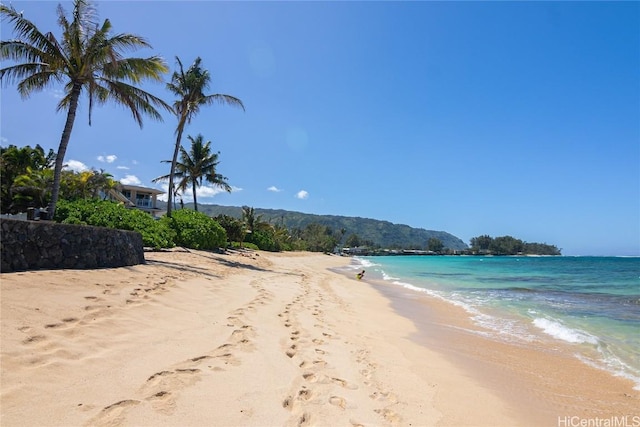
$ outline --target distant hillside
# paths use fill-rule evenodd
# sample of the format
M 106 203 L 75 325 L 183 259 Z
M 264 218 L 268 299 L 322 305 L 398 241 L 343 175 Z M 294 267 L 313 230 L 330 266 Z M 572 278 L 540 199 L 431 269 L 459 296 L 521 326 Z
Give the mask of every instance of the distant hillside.
M 429 238 L 437 238 L 442 242 L 445 248 L 456 250 L 461 250 L 469 248 L 461 239 L 449 233 L 442 231 L 427 230 L 389 222 L 367 218 L 309 214 L 291 211 L 255 208 L 256 216 L 261 215 L 263 221 L 283 225 L 289 229 L 297 228 L 302 229 L 312 223 L 319 223 L 337 231 L 346 229 L 345 237 L 355 233 L 360 239 L 373 242 L 384 248 L 426 249 Z M 210 216 L 216 216 L 222 214 L 238 218 L 242 217 L 242 207 L 198 204 L 198 210 Z M 193 208 L 193 204 L 186 204 L 187 207 Z

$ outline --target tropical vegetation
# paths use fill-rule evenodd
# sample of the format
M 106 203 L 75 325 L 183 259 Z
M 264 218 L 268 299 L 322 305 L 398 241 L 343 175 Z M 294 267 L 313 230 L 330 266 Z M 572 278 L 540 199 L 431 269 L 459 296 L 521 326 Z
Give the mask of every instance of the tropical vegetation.
M 167 216 L 171 217 L 175 195 L 174 178 L 176 174 L 178 154 L 180 150 L 182 137 L 185 127 L 199 112 L 202 107 L 215 103 L 219 103 L 242 108 L 244 111 L 244 106 L 241 100 L 230 95 L 222 94 L 205 94 L 204 92 L 209 88 L 211 79 L 209 72 L 201 67 L 201 58 L 197 57 L 191 66 L 185 72 L 180 58 L 176 57 L 178 70 L 173 73 L 171 82 L 167 84 L 167 89 L 177 96 L 172 109 L 178 120 L 176 131 L 176 141 L 169 174 Z
M 0 4 L 1 20 L 11 23 L 18 39 L 0 41 L 0 60 L 9 60 L 13 64 L 0 69 L 0 80 L 4 83 L 17 82 L 17 89 L 23 98 L 28 98 L 33 92 L 40 91 L 55 83 L 64 83 L 64 94 L 56 109 L 68 112 L 56 157 L 48 213 L 54 215 L 58 199 L 65 154 L 69 143 L 79 101 L 84 90 L 89 98 L 89 126 L 93 106 L 113 101 L 128 108 L 136 121 L 141 127 L 143 114 L 161 121 L 161 116 L 156 107 L 171 109 L 165 102 L 135 86 L 146 80 L 161 81 L 164 73 L 168 70 L 162 58 L 155 56 L 145 58 L 124 56 L 124 52 L 152 46 L 141 36 L 123 33 L 111 35 L 112 23 L 107 19 L 101 24 L 94 20 L 95 11 L 88 0 L 74 0 L 73 12 L 68 18 L 62 6 L 58 6 L 58 22 L 61 28 L 61 36 L 57 37 L 51 32 L 43 32 L 13 7 Z
M 503 236 L 494 238 L 488 235 L 482 235 L 473 238 L 470 240 L 472 252 L 482 254 L 505 255 L 517 255 L 521 254 L 532 255 L 561 255 L 561 250 L 555 246 L 544 243 L 529 243 L 510 236 Z
M 176 232 L 170 223 L 154 219 L 151 215 L 136 209 L 128 209 L 122 204 L 107 200 L 91 199 L 79 199 L 72 201 L 61 199 L 55 213 L 54 220 L 60 223 L 99 226 L 139 232 L 142 236 L 144 246 L 156 248 L 169 248 L 176 245 Z
M 197 197 L 197 188 L 202 185 L 203 180 L 211 184 L 215 187 L 219 187 L 228 192 L 231 192 L 231 187 L 228 183 L 226 177 L 216 172 L 219 161 L 219 153 L 211 153 L 211 141 L 203 142 L 203 136 L 200 134 L 194 138 L 189 135 L 188 138 L 191 142 L 191 149 L 187 152 L 181 145 L 180 149 L 181 161 L 177 162 L 173 177 L 178 179 L 176 190 L 181 193 L 185 192 L 190 185 L 192 188 L 194 210 L 198 212 Z M 153 180 L 153 182 L 165 181 L 170 179 L 171 175 L 164 175 Z M 164 161 L 164 163 L 169 163 L 172 161 Z M 173 187 L 173 183 L 168 186 Z
M 39 209 L 48 205 L 51 199 L 51 186 L 53 182 L 54 172 L 53 167 L 56 155 L 51 149 L 47 155 L 39 144 L 34 148 L 27 146 L 19 148 L 13 145 L 6 147 L 0 147 L 0 185 L 2 198 L 0 204 L 0 211 L 4 214 L 14 214 L 27 211 L 30 207 Z M 60 185 L 60 199 L 73 200 L 88 198 L 106 198 L 110 190 L 117 189 L 120 184 L 114 179 L 112 175 L 103 170 L 88 170 L 77 172 L 64 169 L 61 174 Z
M 163 217 L 160 221 L 168 224 L 176 232 L 175 243 L 176 245 L 189 248 L 206 250 L 217 249 L 225 246 L 227 238 L 225 230 L 216 221 L 201 213 L 188 209 L 175 210 L 173 217 Z
M 49 186 L 47 178 L 43 178 L 42 186 L 38 189 L 37 194 L 26 194 L 31 192 L 24 184 L 28 180 L 36 180 L 35 173 L 53 168 L 55 160 L 55 154 L 51 149 L 47 155 L 39 144 L 34 148 L 29 146 L 21 147 L 10 145 L 6 147 L 0 147 L 0 207 L 1 213 L 15 213 L 22 212 L 30 205 L 29 198 L 36 199 L 43 199 L 40 193 L 43 187 L 46 195 L 46 190 Z M 34 205 L 45 206 L 42 202 L 34 202 Z M 51 180 L 54 173 L 51 172 Z
M 339 246 L 375 248 L 428 250 L 430 238 L 438 239 L 444 246 L 443 253 L 467 250 L 468 246 L 460 239 L 449 233 L 442 231 L 429 230 L 368 218 L 310 214 L 279 209 L 268 209 L 254 208 L 253 216 L 260 218 L 260 222 L 282 227 L 290 231 L 295 242 L 295 237 L 302 236 L 307 227 L 314 224 L 319 224 L 331 229 L 331 236 L 338 242 Z M 246 207 L 226 206 L 209 204 L 205 205 L 201 204 L 199 210 L 213 217 L 224 215 L 237 218 L 244 218 Z

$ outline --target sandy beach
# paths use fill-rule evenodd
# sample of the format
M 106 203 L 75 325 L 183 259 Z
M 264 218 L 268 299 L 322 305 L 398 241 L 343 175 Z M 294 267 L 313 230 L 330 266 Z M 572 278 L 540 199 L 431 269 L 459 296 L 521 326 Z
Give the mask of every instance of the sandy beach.
M 508 426 L 518 425 L 571 427 L 610 420 L 608 425 L 640 426 L 640 395 L 631 382 L 590 367 L 558 349 L 524 347 L 487 340 L 461 309 L 437 300 L 374 283 L 337 271 L 349 265 L 350 258 L 306 253 L 231 252 L 226 254 L 176 250 L 165 252 L 146 252 L 146 264 L 115 269 L 38 271 L 0 274 L 0 321 L 0 426 L 17 426 Z

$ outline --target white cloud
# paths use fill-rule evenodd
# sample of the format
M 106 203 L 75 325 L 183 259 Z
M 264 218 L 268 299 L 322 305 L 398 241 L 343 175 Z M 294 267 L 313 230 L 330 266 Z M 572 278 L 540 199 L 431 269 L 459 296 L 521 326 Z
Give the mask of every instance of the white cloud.
M 4 137 L 0 137 L 0 143 L 4 144 L 8 144 L 9 141 L 8 138 Z
M 303 190 L 302 190 L 297 193 L 296 193 L 295 197 L 302 200 L 306 199 L 309 197 L 309 193 L 307 191 Z
M 116 169 L 123 170 L 129 170 L 130 168 L 126 166 L 117 166 Z
M 66 162 L 65 161 L 65 165 L 64 169 L 71 170 L 75 172 L 80 172 L 85 171 L 90 169 L 83 163 L 79 161 L 75 160 L 70 160 Z
M 97 157 L 97 160 L 101 162 L 112 163 L 117 159 L 117 156 L 115 155 L 111 155 L 103 156 L 101 155 Z
M 196 189 L 196 193 L 198 200 L 205 198 L 210 198 L 215 196 L 218 194 L 227 192 L 225 190 L 219 187 L 209 186 L 201 186 Z M 185 202 L 187 201 L 192 202 L 193 197 L 192 196 L 193 194 L 191 189 L 185 192 L 182 197 Z M 231 193 L 235 192 L 242 191 L 242 188 L 231 186 Z
M 164 190 L 164 194 L 159 194 L 156 199 L 164 202 L 167 202 L 168 198 L 168 183 L 162 183 L 160 184 L 160 188 L 163 192 Z
M 269 186 L 271 187 L 267 188 L 267 191 L 276 192 L 280 192 L 284 190 L 278 188 L 275 186 Z
M 120 179 L 120 183 L 126 185 L 139 185 L 142 183 L 139 178 L 134 175 L 125 175 L 124 179 Z
M 202 186 L 196 189 L 196 194 L 198 199 L 214 197 L 215 195 L 226 192 L 225 190 L 219 187 L 206 186 Z M 188 191 L 183 195 L 183 199 L 188 199 L 192 202 L 192 191 Z
M 211 198 L 217 195 L 226 191 L 218 187 L 206 186 L 202 186 L 197 188 L 196 195 L 198 199 L 198 204 L 203 203 L 203 199 Z M 191 187 L 186 191 L 177 197 L 178 204 L 181 197 L 184 203 L 193 203 L 193 195 Z M 166 202 L 168 199 L 168 183 L 160 183 L 160 187 L 165 193 L 157 196 L 158 200 Z M 243 189 L 239 187 L 231 186 L 231 193 L 242 191 Z

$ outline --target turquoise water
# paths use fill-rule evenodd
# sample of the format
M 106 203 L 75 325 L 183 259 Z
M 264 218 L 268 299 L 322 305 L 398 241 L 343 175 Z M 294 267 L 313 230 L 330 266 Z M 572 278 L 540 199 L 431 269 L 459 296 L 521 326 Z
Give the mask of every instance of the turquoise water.
M 640 258 L 606 257 L 491 257 L 439 256 L 387 256 L 356 258 L 354 268 L 366 268 L 368 278 L 385 280 L 389 283 L 429 294 L 465 308 L 477 324 L 485 328 L 488 334 L 496 339 L 519 342 L 563 343 L 584 362 L 630 379 L 640 388 Z

